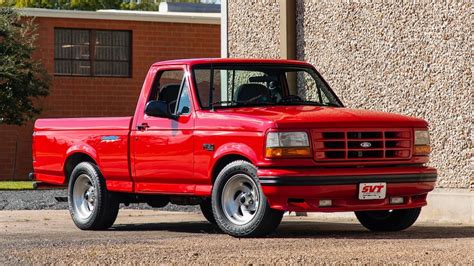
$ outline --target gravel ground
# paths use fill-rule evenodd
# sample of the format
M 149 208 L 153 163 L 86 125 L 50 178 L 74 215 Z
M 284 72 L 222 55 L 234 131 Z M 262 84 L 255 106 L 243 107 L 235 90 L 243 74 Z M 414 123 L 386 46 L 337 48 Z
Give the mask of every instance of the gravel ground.
M 62 197 L 67 196 L 67 191 L 62 189 L 57 189 L 55 190 L 31 190 L 9 191 L 0 191 L 0 210 L 63 210 L 68 209 L 68 204 L 64 202 L 57 202 L 54 197 Z M 169 204 L 161 210 L 172 211 L 200 212 L 199 207 L 197 206 L 180 206 L 172 204 Z M 121 208 L 128 209 L 154 209 L 144 203 L 142 204 L 132 204 L 127 207 L 122 204 Z
M 322 219 L 311 217 L 285 217 L 283 223 L 274 234 L 269 237 L 260 239 L 237 239 L 221 233 L 217 228 L 205 222 L 201 215 L 195 213 L 173 212 L 150 210 L 122 210 L 114 227 L 105 231 L 80 231 L 72 223 L 66 210 L 44 210 L 40 211 L 0 211 L 0 265 L 25 264 L 97 264 L 110 264 L 114 263 L 127 264 L 253 264 L 271 263 L 286 264 L 341 263 L 374 264 L 412 263 L 425 264 L 474 264 L 474 227 L 419 223 L 404 232 L 378 233 L 369 232 L 355 222 Z

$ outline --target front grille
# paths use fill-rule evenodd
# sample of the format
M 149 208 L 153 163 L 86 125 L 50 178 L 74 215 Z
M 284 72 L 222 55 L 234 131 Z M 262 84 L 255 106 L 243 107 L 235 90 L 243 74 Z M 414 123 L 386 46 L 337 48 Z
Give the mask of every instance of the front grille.
M 312 137 L 315 160 L 320 161 L 371 161 L 386 160 L 411 159 L 412 143 L 412 136 L 411 129 L 315 129 L 311 131 Z

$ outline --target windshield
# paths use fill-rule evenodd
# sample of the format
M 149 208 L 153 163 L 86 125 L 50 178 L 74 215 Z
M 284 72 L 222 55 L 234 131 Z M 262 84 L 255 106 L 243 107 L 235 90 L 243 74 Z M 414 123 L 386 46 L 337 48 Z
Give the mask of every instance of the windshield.
M 341 107 L 342 104 L 321 77 L 311 68 L 288 66 L 257 65 L 228 65 L 198 66 L 193 69 L 194 75 L 194 79 L 201 107 L 205 109 L 222 107 L 224 108 L 246 106 L 291 105 L 309 105 Z

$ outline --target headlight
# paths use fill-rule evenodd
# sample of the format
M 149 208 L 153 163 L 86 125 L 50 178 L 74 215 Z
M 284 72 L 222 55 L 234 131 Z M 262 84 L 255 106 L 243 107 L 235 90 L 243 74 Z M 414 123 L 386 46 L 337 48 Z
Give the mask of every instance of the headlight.
M 311 155 L 309 140 L 308 136 L 306 132 L 268 132 L 266 140 L 266 149 L 265 154 L 267 158 L 295 157 L 310 157 Z
M 428 155 L 431 151 L 430 143 L 430 139 L 428 130 L 415 130 L 415 138 L 414 143 L 415 145 L 414 150 L 414 154 L 417 155 Z
M 429 132 L 426 130 L 415 130 L 415 145 L 429 145 L 430 143 Z

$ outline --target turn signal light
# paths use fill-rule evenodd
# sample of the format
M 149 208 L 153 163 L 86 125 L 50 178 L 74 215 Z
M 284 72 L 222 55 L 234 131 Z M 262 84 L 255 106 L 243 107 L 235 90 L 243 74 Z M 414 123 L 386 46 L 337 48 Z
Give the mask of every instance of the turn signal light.
M 414 150 L 414 154 L 417 155 L 429 155 L 430 151 L 431 153 L 431 149 L 430 145 L 415 145 Z
M 311 152 L 309 147 L 275 147 L 273 148 L 266 148 L 266 152 L 265 154 L 267 158 L 272 158 L 291 157 L 309 157 L 311 156 Z

